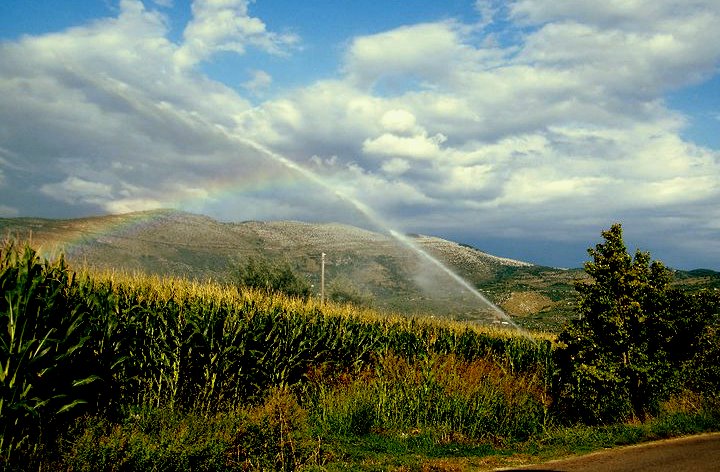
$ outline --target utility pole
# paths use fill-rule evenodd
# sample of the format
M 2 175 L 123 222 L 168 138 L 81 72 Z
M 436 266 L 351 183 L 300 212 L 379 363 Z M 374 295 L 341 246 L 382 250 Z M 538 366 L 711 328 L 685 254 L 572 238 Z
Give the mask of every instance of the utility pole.
M 326 254 L 323 252 L 321 255 L 321 305 L 325 304 L 324 303 L 325 293 L 325 258 Z

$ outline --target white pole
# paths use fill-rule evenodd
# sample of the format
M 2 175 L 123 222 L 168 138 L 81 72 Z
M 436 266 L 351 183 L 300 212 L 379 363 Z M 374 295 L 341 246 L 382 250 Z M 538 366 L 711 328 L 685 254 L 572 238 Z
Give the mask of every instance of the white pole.
M 326 254 L 323 252 L 321 256 L 321 305 L 324 304 L 325 292 L 325 258 Z

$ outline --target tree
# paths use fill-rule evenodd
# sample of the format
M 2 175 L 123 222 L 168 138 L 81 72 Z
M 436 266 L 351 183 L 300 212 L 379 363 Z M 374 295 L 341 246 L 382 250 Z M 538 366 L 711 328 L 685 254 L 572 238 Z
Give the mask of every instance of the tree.
M 647 414 L 657 411 L 659 403 L 682 386 L 681 367 L 695 355 L 700 337 L 709 319 L 709 306 L 699 298 L 670 287 L 674 274 L 659 261 L 651 261 L 649 253 L 638 251 L 631 258 L 623 241 L 621 224 L 616 224 L 601 234 L 606 241 L 588 250 L 593 260 L 584 264 L 585 271 L 592 280 L 576 282 L 579 299 L 576 309 L 579 318 L 569 323 L 559 336 L 555 362 L 558 368 L 557 395 L 560 410 L 567 416 L 590 423 L 608 423 L 634 418 L 642 420 Z
M 291 296 L 294 296 L 306 299 L 310 294 L 310 286 L 308 282 L 297 275 L 292 269 L 289 263 L 285 261 L 281 263 L 273 264 L 265 260 L 257 260 L 251 257 L 247 262 L 245 266 L 240 268 L 237 273 L 237 281 L 239 285 L 268 291 L 269 292 L 281 292 Z

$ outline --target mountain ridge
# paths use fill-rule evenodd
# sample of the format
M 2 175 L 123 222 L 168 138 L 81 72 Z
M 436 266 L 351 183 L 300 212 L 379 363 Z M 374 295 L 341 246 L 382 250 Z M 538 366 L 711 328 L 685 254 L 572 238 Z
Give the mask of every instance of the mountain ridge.
M 7 237 L 30 241 L 48 257 L 63 253 L 72 266 L 176 276 L 233 283 L 238 270 L 251 258 L 289 263 L 294 270 L 312 284 L 314 294 L 319 295 L 321 254 L 326 253 L 326 279 L 328 292 L 357 294 L 356 300 L 381 310 L 413 315 L 437 316 L 488 323 L 500 322 L 496 310 L 465 289 L 427 258 L 390 235 L 340 223 L 313 223 L 297 221 L 264 221 L 222 222 L 207 216 L 169 209 L 159 209 L 132 213 L 69 219 L 21 218 L 0 218 L 0 232 Z M 493 255 L 471 246 L 433 236 L 415 234 L 406 236 L 417 247 L 446 266 L 510 315 L 519 324 L 535 329 L 555 330 L 571 316 L 575 295 L 572 283 L 585 275 L 581 269 L 557 269 Z M 684 272 L 681 278 L 691 287 L 705 287 L 719 281 L 718 273 L 705 270 Z

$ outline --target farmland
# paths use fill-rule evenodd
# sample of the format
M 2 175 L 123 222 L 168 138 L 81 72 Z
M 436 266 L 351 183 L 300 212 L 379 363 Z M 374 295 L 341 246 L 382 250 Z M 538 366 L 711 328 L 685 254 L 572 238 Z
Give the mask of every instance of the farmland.
M 617 441 L 618 432 L 567 429 L 554 410 L 555 337 L 547 334 L 510 331 L 445 320 L 391 315 L 356 306 L 290 298 L 279 293 L 179 278 L 92 271 L 74 272 L 62 259 L 44 260 L 31 247 L 9 242 L 3 247 L 0 273 L 3 295 L 0 313 L 8 330 L 3 336 L 0 450 L 6 463 L 20 467 L 83 470 L 341 470 L 424 469 L 463 456 L 480 457 L 506 454 L 508 450 L 537 450 L 539 444 L 562 451 L 566 444 L 583 445 Z M 637 439 L 717 428 L 718 413 L 715 396 L 685 389 L 668 398 L 657 413 L 657 422 L 621 432 Z

